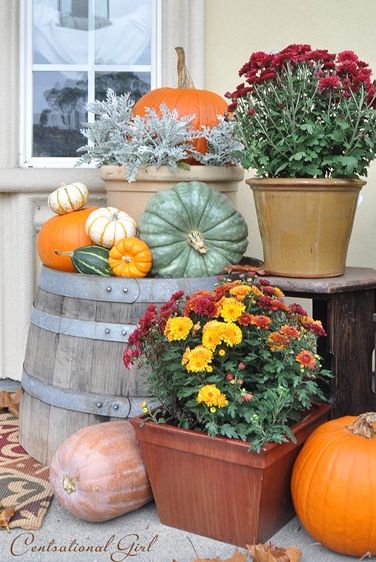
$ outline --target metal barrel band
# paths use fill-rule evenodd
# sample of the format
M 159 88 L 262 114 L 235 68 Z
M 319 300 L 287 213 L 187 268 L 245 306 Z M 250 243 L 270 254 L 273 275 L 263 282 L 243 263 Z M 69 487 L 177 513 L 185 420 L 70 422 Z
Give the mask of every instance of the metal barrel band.
M 39 279 L 39 288 L 47 292 L 58 295 L 63 296 L 80 299 L 107 302 L 135 303 L 139 298 L 140 294 L 140 286 L 137 280 L 133 278 L 121 279 L 109 277 L 102 277 L 89 275 L 71 274 L 48 268 L 42 266 Z
M 118 324 L 77 319 L 59 316 L 42 311 L 33 306 L 31 317 L 31 323 L 36 326 L 46 330 L 61 334 L 83 338 L 98 340 L 127 343 L 129 334 L 135 329 L 136 325 L 126 324 Z
M 109 417 L 127 418 L 130 414 L 132 409 L 132 402 L 128 397 L 103 395 L 86 392 L 80 392 L 58 387 L 42 381 L 31 375 L 24 367 L 22 375 L 22 389 L 33 397 L 49 405 L 69 410 Z M 135 409 L 141 412 L 141 406 Z M 131 414 L 137 415 L 136 411 Z M 137 398 L 137 402 L 142 401 Z
M 199 289 L 204 290 L 212 290 L 218 281 L 217 277 L 185 278 L 139 278 L 102 277 L 95 275 L 86 275 L 74 273 L 69 273 L 51 269 L 43 266 L 39 278 L 39 288 L 49 293 L 72 298 L 106 302 L 115 302 L 132 304 L 136 302 L 148 304 L 165 302 L 174 293 L 182 289 L 187 295 Z

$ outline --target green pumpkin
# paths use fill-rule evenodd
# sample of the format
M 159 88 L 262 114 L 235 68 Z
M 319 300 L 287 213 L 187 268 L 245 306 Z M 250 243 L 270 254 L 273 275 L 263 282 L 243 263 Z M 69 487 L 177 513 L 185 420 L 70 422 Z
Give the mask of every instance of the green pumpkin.
M 160 277 L 196 277 L 221 274 L 229 263 L 235 264 L 240 261 L 247 247 L 248 228 L 244 219 L 224 195 L 210 188 L 207 184 L 199 182 L 178 183 L 174 188 L 160 192 L 151 199 L 140 219 L 139 226 L 139 236 L 151 249 L 153 261 L 152 273 Z

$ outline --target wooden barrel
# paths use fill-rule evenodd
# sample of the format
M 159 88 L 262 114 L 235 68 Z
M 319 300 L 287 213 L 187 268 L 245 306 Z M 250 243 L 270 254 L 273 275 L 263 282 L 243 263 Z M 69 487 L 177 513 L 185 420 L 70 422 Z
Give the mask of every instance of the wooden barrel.
M 150 303 L 160 304 L 168 300 L 173 293 L 181 289 L 189 294 L 199 289 L 211 290 L 217 281 L 217 277 L 173 279 L 106 278 L 62 272 L 43 267 L 39 279 L 39 285 L 32 312 L 22 380 L 23 394 L 20 413 L 20 442 L 30 455 L 44 464 L 48 464 L 59 445 L 70 435 L 85 426 L 113 419 L 132 417 L 141 413 L 140 404 L 148 394 L 139 369 L 128 370 L 123 366 L 122 358 L 129 336 Z

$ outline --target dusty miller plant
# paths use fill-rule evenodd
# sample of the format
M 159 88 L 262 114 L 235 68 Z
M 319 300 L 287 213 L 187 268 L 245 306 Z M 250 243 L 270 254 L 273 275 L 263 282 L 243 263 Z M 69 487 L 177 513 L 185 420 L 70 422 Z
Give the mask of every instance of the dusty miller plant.
M 235 138 L 235 121 L 229 120 L 224 116 L 218 116 L 218 125 L 212 128 L 204 126 L 202 129 L 203 136 L 207 142 L 208 149 L 206 153 L 197 155 L 197 159 L 201 164 L 208 165 L 224 166 L 229 165 L 237 165 L 240 161 L 240 156 L 244 146 L 240 141 Z
M 170 170 L 175 171 L 178 163 L 192 156 L 196 157 L 196 152 L 192 147 L 190 141 L 201 136 L 200 131 L 194 131 L 191 127 L 191 123 L 194 117 L 193 115 L 183 117 L 179 117 L 177 110 L 171 110 L 164 104 L 160 104 L 160 116 L 153 108 L 147 108 L 145 117 L 136 116 L 130 121 L 126 142 L 122 142 L 117 148 L 115 152 L 116 161 L 120 164 L 128 167 L 128 181 L 134 181 L 138 170 L 143 167 L 154 165 L 158 167 L 164 165 L 168 166 Z
M 97 101 L 88 105 L 88 110 L 95 113 L 97 119 L 92 123 L 88 123 L 81 132 L 88 140 L 88 144 L 77 150 L 83 153 L 77 165 L 94 162 L 98 166 L 111 164 L 127 166 L 127 180 L 133 182 L 139 169 L 149 166 L 167 166 L 173 171 L 187 159 L 192 158 L 203 164 L 225 166 L 239 163 L 238 155 L 243 147 L 234 137 L 234 125 L 222 116 L 218 116 L 218 125 L 211 129 L 207 127 L 197 130 L 192 127 L 193 115 L 180 117 L 176 109 L 170 110 L 166 105 L 162 104 L 158 113 L 153 108 L 147 108 L 145 116 L 132 116 L 133 102 L 129 92 L 119 97 L 109 88 L 105 101 Z M 207 154 L 203 155 L 196 151 L 192 142 L 199 138 L 206 138 L 208 145 Z
M 123 143 L 129 131 L 129 127 L 132 116 L 132 108 L 134 104 L 129 92 L 118 97 L 112 89 L 108 89 L 105 101 L 96 101 L 88 106 L 88 110 L 95 114 L 96 120 L 92 123 L 87 123 L 86 128 L 80 131 L 89 141 L 88 145 L 79 148 L 77 152 L 86 152 L 81 157 L 78 164 L 90 163 L 94 161 L 101 165 L 117 163 L 115 153 L 118 146 Z

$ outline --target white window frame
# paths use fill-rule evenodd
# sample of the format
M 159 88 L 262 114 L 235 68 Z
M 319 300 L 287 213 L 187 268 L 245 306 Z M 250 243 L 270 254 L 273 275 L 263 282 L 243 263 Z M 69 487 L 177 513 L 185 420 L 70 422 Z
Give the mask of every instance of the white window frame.
M 78 157 L 32 157 L 33 129 L 33 71 L 57 71 L 88 72 L 88 103 L 92 102 L 95 98 L 94 87 L 95 73 L 102 71 L 113 72 L 146 71 L 151 73 L 151 90 L 161 86 L 161 39 L 162 17 L 162 0 L 154 0 L 152 17 L 151 58 L 151 66 L 123 65 L 95 65 L 94 37 L 95 29 L 89 28 L 89 37 L 88 41 L 89 55 L 88 64 L 32 64 L 33 51 L 32 46 L 32 0 L 21 0 L 20 29 L 20 125 L 20 166 L 30 168 L 73 168 L 77 162 Z M 89 0 L 89 22 L 93 21 L 91 17 L 95 8 L 95 0 Z M 88 122 L 94 122 L 94 114 L 88 113 Z

